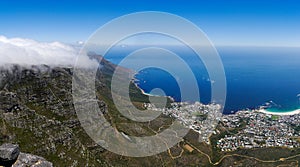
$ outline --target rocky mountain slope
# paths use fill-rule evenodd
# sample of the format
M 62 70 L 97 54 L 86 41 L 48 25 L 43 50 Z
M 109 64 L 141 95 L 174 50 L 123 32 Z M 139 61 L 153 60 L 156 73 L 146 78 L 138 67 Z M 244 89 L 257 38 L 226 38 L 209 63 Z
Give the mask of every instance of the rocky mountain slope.
M 51 68 L 46 66 L 27 68 L 23 68 L 18 66 L 14 66 L 9 70 L 2 70 L 1 74 L 2 78 L 0 96 L 0 118 L 1 128 L 0 142 L 6 142 L 17 143 L 24 151 L 44 157 L 57 164 L 70 164 L 70 166 L 94 165 L 99 164 L 103 165 L 101 160 L 95 157 L 104 150 L 91 141 L 81 128 L 72 105 L 71 86 L 71 69 L 63 68 Z
M 15 65 L 8 68 L 4 68 L 0 69 L 1 82 L 0 83 L 0 143 L 14 143 L 19 145 L 23 152 L 29 153 L 43 157 L 51 162 L 56 166 L 121 166 L 125 164 L 131 163 L 139 166 L 143 164 L 161 164 L 161 158 L 157 157 L 137 158 L 124 157 L 105 150 L 95 143 L 85 132 L 81 126 L 73 106 L 72 99 L 72 69 L 67 68 L 43 66 L 22 67 Z M 111 95 L 109 89 L 110 78 L 115 66 L 105 61 L 97 75 L 96 88 L 97 86 L 98 103 L 101 110 L 106 111 L 110 111 L 106 116 L 112 125 L 129 134 L 149 135 L 154 134 L 148 128 L 148 123 L 142 124 L 137 123 L 130 127 L 131 121 L 126 119 L 118 113 L 112 102 Z M 137 107 L 141 107 L 143 101 L 148 101 L 148 97 L 141 92 L 133 83 L 130 87 L 132 98 L 138 99 L 135 103 Z M 173 161 L 165 152 L 166 161 Z M 130 71 L 123 71 L 127 73 Z
M 4 143 L 11 143 L 18 144 L 23 152 L 19 156 L 20 162 L 27 161 L 25 157 L 37 160 L 33 155 L 44 158 L 48 161 L 52 162 L 54 166 L 116 166 L 254 166 L 265 166 L 288 165 L 292 166 L 298 163 L 300 157 L 296 156 L 286 161 L 272 161 L 280 158 L 283 153 L 287 155 L 295 155 L 294 150 L 276 148 L 245 150 L 242 149 L 235 152 L 229 153 L 220 152 L 216 146 L 216 141 L 229 132 L 221 124 L 217 127 L 219 132 L 210 138 L 212 145 L 208 145 L 204 143 L 199 143 L 197 133 L 192 131 L 177 145 L 162 153 L 152 156 L 140 158 L 127 157 L 115 154 L 104 149 L 98 145 L 89 137 L 81 126 L 74 109 L 72 95 L 72 81 L 73 71 L 71 68 L 51 67 L 45 65 L 28 67 L 22 67 L 15 65 L 8 68 L 0 68 L 0 146 Z M 96 90 L 98 106 L 110 124 L 117 129 L 127 135 L 140 136 L 147 136 L 154 135 L 169 127 L 172 123 L 174 119 L 167 116 L 161 115 L 153 121 L 141 123 L 130 120 L 120 114 L 114 105 L 110 91 L 110 81 L 113 72 L 116 66 L 104 60 L 101 64 L 102 68 L 97 72 Z M 143 94 L 134 84 L 130 84 L 130 97 L 135 106 L 143 109 L 143 103 L 149 101 L 149 97 Z M 266 161 L 259 160 L 267 152 L 271 153 L 269 157 L 264 158 Z M 123 70 L 125 75 L 130 76 L 131 71 Z M 251 154 L 251 157 L 246 156 Z

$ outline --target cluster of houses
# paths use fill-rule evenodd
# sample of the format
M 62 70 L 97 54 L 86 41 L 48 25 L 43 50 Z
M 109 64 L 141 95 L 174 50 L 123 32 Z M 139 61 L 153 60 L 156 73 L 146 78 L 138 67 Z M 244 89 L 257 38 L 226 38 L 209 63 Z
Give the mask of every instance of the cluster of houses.
M 282 116 L 273 115 L 259 112 L 258 110 L 250 110 L 246 111 L 240 111 L 235 114 L 223 116 L 222 121 L 225 127 L 230 130 L 239 129 L 235 134 L 229 134 L 222 138 L 217 141 L 217 147 L 224 151 L 233 151 L 239 148 L 246 148 L 269 147 L 283 147 L 294 148 L 300 146 L 299 142 L 299 125 L 300 115 Z

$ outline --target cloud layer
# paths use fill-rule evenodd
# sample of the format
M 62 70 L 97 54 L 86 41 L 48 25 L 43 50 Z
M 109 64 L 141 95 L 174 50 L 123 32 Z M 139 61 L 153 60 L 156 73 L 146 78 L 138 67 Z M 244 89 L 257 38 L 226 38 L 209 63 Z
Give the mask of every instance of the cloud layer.
M 51 66 L 74 66 L 76 59 L 78 51 L 75 47 L 58 42 L 47 43 L 43 42 L 38 42 L 30 39 L 14 38 L 7 38 L 3 36 L 0 36 L 0 66 L 4 66 L 8 64 L 31 65 L 38 65 L 45 64 Z M 88 67 L 96 64 L 86 56 L 83 62 L 80 63 L 80 66 Z

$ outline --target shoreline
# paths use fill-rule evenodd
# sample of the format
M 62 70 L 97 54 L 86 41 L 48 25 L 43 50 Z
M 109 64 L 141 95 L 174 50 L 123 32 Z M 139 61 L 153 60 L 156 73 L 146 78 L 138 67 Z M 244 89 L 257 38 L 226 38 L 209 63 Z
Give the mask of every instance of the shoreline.
M 275 112 L 269 111 L 265 109 L 259 109 L 258 112 L 259 112 L 272 115 L 276 115 L 287 116 L 300 114 L 300 109 L 292 110 L 293 111 L 279 112 Z
M 291 111 L 269 111 L 264 108 L 259 108 L 261 109 L 252 109 L 250 110 L 255 111 L 267 114 L 274 115 L 287 116 L 300 114 L 300 109 L 296 109 Z M 175 102 L 175 99 L 173 97 L 169 96 L 165 96 L 155 95 L 148 93 L 146 93 L 143 89 L 139 87 L 137 83 L 134 81 L 140 81 L 137 78 L 133 77 L 132 82 L 142 93 L 143 95 L 155 97 L 166 97 L 170 99 L 171 99 L 172 102 Z M 226 113 L 225 115 L 229 115 L 238 113 L 240 111 L 244 111 L 242 110 L 238 110 L 233 112 L 231 111 L 230 113 Z M 138 73 L 134 73 L 134 75 L 133 76 L 137 74 Z M 224 115 L 224 110 L 223 113 Z M 263 107 L 262 105 L 261 107 Z
M 262 109 L 255 110 L 255 109 L 251 111 L 255 111 L 260 112 L 266 114 L 274 115 L 287 116 L 295 115 L 300 114 L 300 109 L 293 110 L 291 111 L 279 112 L 275 112 L 269 111 L 265 109 L 261 108 Z M 171 99 L 173 103 L 174 102 L 176 101 L 170 96 L 166 96 L 154 95 L 147 93 L 141 88 L 140 88 L 136 82 L 134 82 L 135 81 L 136 81 L 135 77 L 133 81 L 132 81 L 133 83 L 142 93 L 143 94 L 147 96 L 158 97 L 166 97 Z M 241 111 L 243 110 L 240 110 L 236 111 L 232 113 L 228 113 L 225 115 L 229 115 L 234 114 L 240 111 Z
M 155 95 L 147 93 L 141 88 L 140 88 L 136 82 L 134 82 L 138 80 L 134 77 L 133 78 L 132 82 L 136 87 L 137 88 L 141 91 L 143 95 L 155 97 L 165 97 L 169 98 L 172 102 L 175 102 L 175 99 L 173 97 L 169 96 L 165 96 Z

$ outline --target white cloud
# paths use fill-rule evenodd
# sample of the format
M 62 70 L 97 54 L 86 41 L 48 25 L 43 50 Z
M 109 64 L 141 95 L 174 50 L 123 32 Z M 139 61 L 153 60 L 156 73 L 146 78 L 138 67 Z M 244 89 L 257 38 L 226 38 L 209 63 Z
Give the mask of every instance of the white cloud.
M 77 56 L 78 51 L 78 47 L 76 47 L 58 42 L 47 43 L 43 42 L 38 42 L 30 39 L 14 38 L 7 38 L 3 36 L 0 36 L 0 67 L 8 64 L 31 65 L 38 65 L 45 64 L 51 66 L 74 66 Z M 93 66 L 97 63 L 93 61 L 86 57 L 84 62 L 81 62 L 80 65 L 86 67 Z

